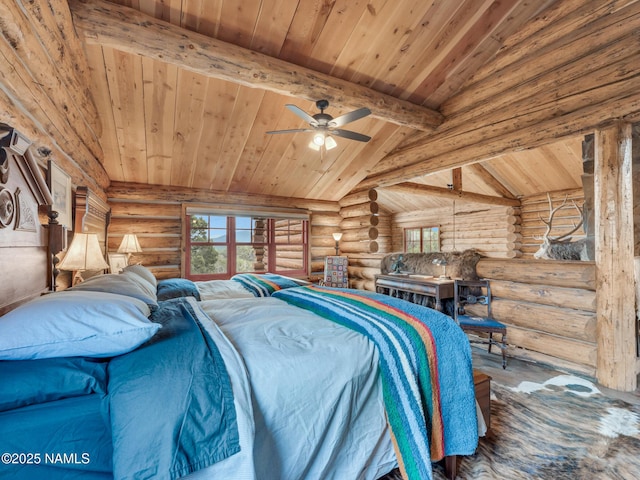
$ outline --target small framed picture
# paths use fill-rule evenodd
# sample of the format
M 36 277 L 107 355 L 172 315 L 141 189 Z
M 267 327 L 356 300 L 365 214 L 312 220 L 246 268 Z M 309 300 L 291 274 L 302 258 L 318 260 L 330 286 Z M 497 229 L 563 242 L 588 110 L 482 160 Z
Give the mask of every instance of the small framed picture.
M 50 159 L 48 163 L 47 181 L 53 200 L 52 210 L 58 212 L 57 222 L 69 230 L 73 230 L 72 219 L 71 179 L 71 178 Z
M 128 254 L 120 253 L 110 253 L 108 254 L 110 269 L 110 273 L 117 274 L 121 273 L 124 268 L 128 265 Z

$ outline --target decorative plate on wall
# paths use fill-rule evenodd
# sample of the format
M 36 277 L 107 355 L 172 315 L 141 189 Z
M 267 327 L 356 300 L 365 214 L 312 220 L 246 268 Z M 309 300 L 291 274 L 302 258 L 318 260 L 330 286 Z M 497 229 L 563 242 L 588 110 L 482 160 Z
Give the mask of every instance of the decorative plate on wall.
M 8 227 L 12 222 L 14 217 L 15 211 L 15 207 L 13 198 L 10 191 L 8 189 L 4 189 L 0 191 L 0 227 Z

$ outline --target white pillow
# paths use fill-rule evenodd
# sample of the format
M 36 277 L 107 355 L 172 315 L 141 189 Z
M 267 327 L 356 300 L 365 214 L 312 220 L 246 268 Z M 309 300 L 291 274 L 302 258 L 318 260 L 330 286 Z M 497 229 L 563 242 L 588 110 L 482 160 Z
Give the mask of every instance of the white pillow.
M 140 277 L 134 274 L 106 274 L 92 277 L 84 281 L 69 289 L 71 291 L 88 291 L 108 293 L 129 296 L 144 302 L 153 310 L 158 309 L 156 289 Z
M 157 280 L 154 274 L 147 268 L 142 265 L 135 264 L 133 265 L 129 265 L 123 269 L 123 272 L 129 272 L 138 275 L 151 284 L 154 288 L 157 287 Z
M 0 317 L 0 360 L 19 360 L 76 356 L 99 357 L 109 357 L 126 353 L 134 349 L 152 337 L 161 326 L 148 320 L 149 308 L 145 303 L 134 298 L 110 293 L 79 291 L 64 291 L 43 296 L 31 301 Z
M 152 284 L 145 279 L 141 276 L 131 271 L 123 271 L 117 276 L 127 278 L 139 285 L 142 289 L 157 300 L 157 284 Z

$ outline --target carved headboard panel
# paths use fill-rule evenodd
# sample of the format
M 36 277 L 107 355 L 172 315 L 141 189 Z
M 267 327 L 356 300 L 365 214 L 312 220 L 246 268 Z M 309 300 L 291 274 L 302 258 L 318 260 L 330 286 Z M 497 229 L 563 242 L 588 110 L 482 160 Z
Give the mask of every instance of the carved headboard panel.
M 46 210 L 52 199 L 42 172 L 30 152 L 30 141 L 12 127 L 8 125 L 0 123 L 0 268 L 4 281 L 0 283 L 0 315 L 41 294 L 49 288 L 47 272 L 48 259 L 47 244 L 47 229 L 40 223 L 39 212 L 41 207 Z
M 80 185 L 76 190 L 74 200 L 74 231 L 85 233 L 97 233 L 103 255 L 106 261 L 107 247 L 107 232 L 110 221 L 110 207 L 98 196 L 86 187 Z M 100 270 L 98 271 L 88 271 L 82 273 L 83 278 L 87 278 L 104 272 Z
M 107 249 L 107 230 L 110 220 L 110 208 L 104 201 L 92 192 L 86 187 L 80 186 L 76 188 L 74 209 L 75 211 L 74 230 L 77 232 L 88 233 L 97 233 L 103 253 L 106 255 Z

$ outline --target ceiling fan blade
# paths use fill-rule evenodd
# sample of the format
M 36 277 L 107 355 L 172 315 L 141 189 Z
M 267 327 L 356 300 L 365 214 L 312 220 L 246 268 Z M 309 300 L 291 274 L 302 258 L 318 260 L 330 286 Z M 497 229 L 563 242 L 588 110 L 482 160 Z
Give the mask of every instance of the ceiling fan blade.
M 372 137 L 355 132 L 346 130 L 339 129 L 330 130 L 330 133 L 345 138 L 358 141 L 364 142 L 368 142 Z
M 295 114 L 310 124 L 314 126 L 318 123 L 315 118 L 304 111 L 295 105 L 291 104 L 286 104 L 286 107 Z
M 313 129 L 305 128 L 303 129 L 292 129 L 282 130 L 270 131 L 264 132 L 267 134 L 273 134 L 290 133 L 311 132 L 316 131 Z
M 371 114 L 371 112 L 366 106 L 335 118 L 328 123 L 332 127 L 339 127 L 359 119 L 367 116 Z

